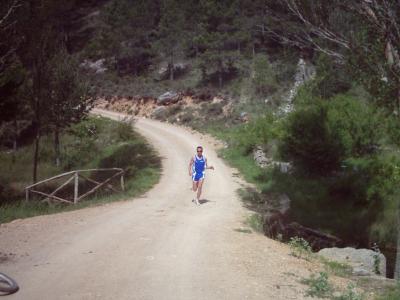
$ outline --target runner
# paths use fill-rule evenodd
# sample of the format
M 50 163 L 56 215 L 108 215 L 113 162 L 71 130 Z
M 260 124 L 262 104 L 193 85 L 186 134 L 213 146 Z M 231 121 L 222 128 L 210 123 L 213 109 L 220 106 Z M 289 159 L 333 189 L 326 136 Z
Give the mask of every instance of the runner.
M 193 157 L 191 159 L 189 165 L 189 174 L 192 178 L 193 184 L 193 191 L 196 192 L 197 190 L 197 195 L 195 199 L 193 201 L 196 205 L 200 205 L 200 202 L 199 202 L 202 191 L 202 188 L 205 176 L 205 171 L 206 169 L 210 169 L 214 170 L 214 166 L 208 166 L 207 164 L 207 160 L 203 155 L 203 147 L 198 145 L 197 150 L 197 154 Z

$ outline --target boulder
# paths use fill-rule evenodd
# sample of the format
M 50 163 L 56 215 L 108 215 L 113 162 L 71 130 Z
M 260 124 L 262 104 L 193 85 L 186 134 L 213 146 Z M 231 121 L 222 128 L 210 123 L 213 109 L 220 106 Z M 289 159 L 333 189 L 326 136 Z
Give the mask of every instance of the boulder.
M 264 214 L 263 221 L 263 226 L 264 234 L 269 237 L 274 239 L 278 238 L 285 242 L 289 241 L 291 237 L 300 237 L 306 240 L 314 251 L 317 251 L 323 248 L 338 246 L 342 245 L 342 241 L 338 238 L 332 235 L 310 228 L 304 226 L 296 222 L 290 222 L 290 218 L 288 213 L 288 209 L 285 209 L 285 204 L 287 207 L 291 204 L 286 202 L 285 197 L 282 197 L 282 205 L 281 209 L 271 209 Z
M 166 105 L 178 102 L 180 100 L 180 96 L 178 93 L 170 91 L 167 92 L 161 95 L 157 98 L 157 104 L 160 105 Z
M 261 167 L 261 168 L 265 168 L 269 166 L 270 165 L 272 160 L 266 157 L 266 155 L 262 148 L 259 146 L 258 146 L 254 149 L 253 153 L 253 157 L 257 165 Z
M 159 107 L 157 107 L 153 112 L 151 116 L 153 118 L 160 120 L 160 119 L 164 119 L 166 115 L 167 111 L 167 108 L 163 106 Z
M 374 275 L 378 275 L 386 277 L 386 260 L 385 256 L 381 253 L 368 249 L 357 249 L 349 247 L 344 248 L 326 248 L 319 251 L 318 254 L 330 260 L 348 264 L 353 268 L 353 274 L 360 276 Z
M 156 79 L 159 80 L 164 80 L 169 79 L 171 67 L 171 64 L 163 63 L 163 64 L 158 70 Z M 189 67 L 189 64 L 181 62 L 177 62 L 173 66 L 174 77 L 178 77 L 188 71 Z
M 241 112 L 239 117 L 241 122 L 246 123 L 249 121 L 249 117 L 247 112 Z
M 101 74 L 108 70 L 107 69 L 105 66 L 105 64 L 106 60 L 104 58 L 96 61 L 84 60 L 84 62 L 82 62 L 80 66 L 86 69 L 93 71 L 97 74 Z

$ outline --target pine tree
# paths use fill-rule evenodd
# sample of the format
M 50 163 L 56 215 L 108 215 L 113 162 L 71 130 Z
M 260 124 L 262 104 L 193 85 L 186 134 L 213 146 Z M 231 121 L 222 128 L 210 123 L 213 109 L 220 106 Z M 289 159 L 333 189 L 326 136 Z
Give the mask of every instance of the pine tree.
M 177 54 L 183 48 L 184 26 L 184 15 L 180 8 L 179 1 L 177 0 L 164 0 L 161 9 L 161 17 L 158 28 L 158 33 L 159 37 L 158 44 L 159 48 L 164 55 L 168 58 L 168 68 L 170 76 L 170 80 L 174 80 L 174 61 Z

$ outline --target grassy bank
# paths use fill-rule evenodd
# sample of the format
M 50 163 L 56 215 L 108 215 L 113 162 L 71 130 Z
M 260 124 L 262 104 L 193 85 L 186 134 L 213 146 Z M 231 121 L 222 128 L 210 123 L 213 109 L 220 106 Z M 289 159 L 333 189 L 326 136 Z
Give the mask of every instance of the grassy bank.
M 76 205 L 49 204 L 40 202 L 37 198 L 28 203 L 24 201 L 24 192 L 23 188 L 31 183 L 31 163 L 33 147 L 29 145 L 18 150 L 13 161 L 13 154 L 6 151 L 0 152 L 0 158 L 2 165 L 0 172 L 1 187 L 0 192 L 0 224 L 16 219 L 30 217 L 37 215 L 48 214 L 72 210 L 113 201 L 127 199 L 141 194 L 148 190 L 159 180 L 161 165 L 160 159 L 151 147 L 146 143 L 145 139 L 134 131 L 130 123 L 122 123 L 99 117 L 92 117 L 87 120 L 75 125 L 63 134 L 61 141 L 62 147 L 61 163 L 58 168 L 55 164 L 52 140 L 50 136 L 45 136 L 42 140 L 40 153 L 39 180 L 72 170 L 78 169 L 119 167 L 125 169 L 125 193 L 111 193 L 104 191 L 99 191 L 89 198 Z M 80 194 L 91 187 L 80 182 Z M 89 177 L 101 179 L 101 174 L 92 173 Z M 71 187 L 67 186 L 65 193 L 71 192 Z M 54 190 L 57 185 L 45 187 Z

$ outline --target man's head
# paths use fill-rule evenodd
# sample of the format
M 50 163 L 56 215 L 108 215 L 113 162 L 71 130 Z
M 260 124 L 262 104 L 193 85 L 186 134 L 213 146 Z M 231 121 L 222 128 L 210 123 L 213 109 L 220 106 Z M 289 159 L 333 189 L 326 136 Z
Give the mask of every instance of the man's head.
M 196 150 L 197 151 L 197 155 L 199 156 L 202 156 L 203 151 L 203 147 L 202 146 L 198 146 Z

